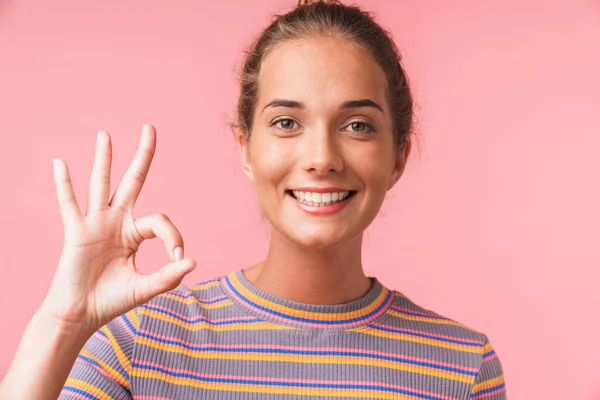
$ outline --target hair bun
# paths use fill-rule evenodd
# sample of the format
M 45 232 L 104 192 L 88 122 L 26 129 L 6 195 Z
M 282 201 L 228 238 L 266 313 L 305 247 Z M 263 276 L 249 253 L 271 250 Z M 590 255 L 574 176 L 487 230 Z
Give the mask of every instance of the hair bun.
M 321 3 L 319 2 L 326 3 L 339 3 L 339 1 L 333 0 L 298 0 L 298 7 L 303 6 L 315 3 Z

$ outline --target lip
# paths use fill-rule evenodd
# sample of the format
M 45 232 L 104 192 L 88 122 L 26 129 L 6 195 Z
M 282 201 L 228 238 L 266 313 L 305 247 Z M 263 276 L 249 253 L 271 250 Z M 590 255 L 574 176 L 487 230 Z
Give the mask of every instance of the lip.
M 336 213 L 342 210 L 355 196 L 350 196 L 343 200 L 330 205 L 324 206 L 310 206 L 306 204 L 301 202 L 294 197 L 289 193 L 286 192 L 286 197 L 297 207 L 301 210 L 309 214 L 318 216 L 329 215 Z M 347 190 L 336 188 L 327 188 L 322 191 L 316 193 L 320 193 L 330 191 L 345 191 Z M 293 190 L 308 191 L 313 191 L 317 188 L 309 189 L 295 189 Z
M 328 187 L 324 188 L 312 187 L 302 187 L 298 188 L 292 188 L 288 190 L 295 191 L 309 192 L 320 193 L 336 192 L 340 192 L 353 191 L 350 189 L 348 189 L 336 187 Z

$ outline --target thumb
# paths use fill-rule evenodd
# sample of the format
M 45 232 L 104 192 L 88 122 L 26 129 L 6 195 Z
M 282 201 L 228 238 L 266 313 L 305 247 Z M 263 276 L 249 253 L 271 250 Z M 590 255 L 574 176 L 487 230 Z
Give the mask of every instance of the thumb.
M 138 274 L 134 284 L 133 293 L 135 293 L 136 306 L 140 305 L 149 301 L 154 297 L 160 294 L 174 289 L 178 287 L 185 276 L 196 268 L 196 262 L 190 258 L 185 258 L 180 261 L 169 263 L 157 271 L 146 275 Z

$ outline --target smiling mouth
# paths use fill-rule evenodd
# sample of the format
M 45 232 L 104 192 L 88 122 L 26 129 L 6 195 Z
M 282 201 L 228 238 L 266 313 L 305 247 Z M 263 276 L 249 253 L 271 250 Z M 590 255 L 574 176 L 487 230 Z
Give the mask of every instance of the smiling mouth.
M 286 193 L 302 204 L 315 207 L 323 207 L 346 201 L 357 193 L 356 191 L 345 191 L 322 193 L 298 191 L 296 190 L 286 190 Z

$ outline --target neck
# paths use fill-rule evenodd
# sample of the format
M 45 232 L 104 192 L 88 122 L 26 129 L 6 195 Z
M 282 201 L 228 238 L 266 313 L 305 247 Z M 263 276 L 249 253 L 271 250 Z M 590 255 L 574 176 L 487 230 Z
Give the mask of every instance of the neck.
M 244 275 L 248 281 L 269 294 L 297 302 L 311 304 L 343 304 L 360 298 L 365 295 L 371 286 L 371 281 L 363 272 L 361 260 L 362 234 L 347 243 L 325 250 L 313 250 L 300 247 L 289 242 L 272 228 L 269 252 L 265 260 L 245 270 Z

